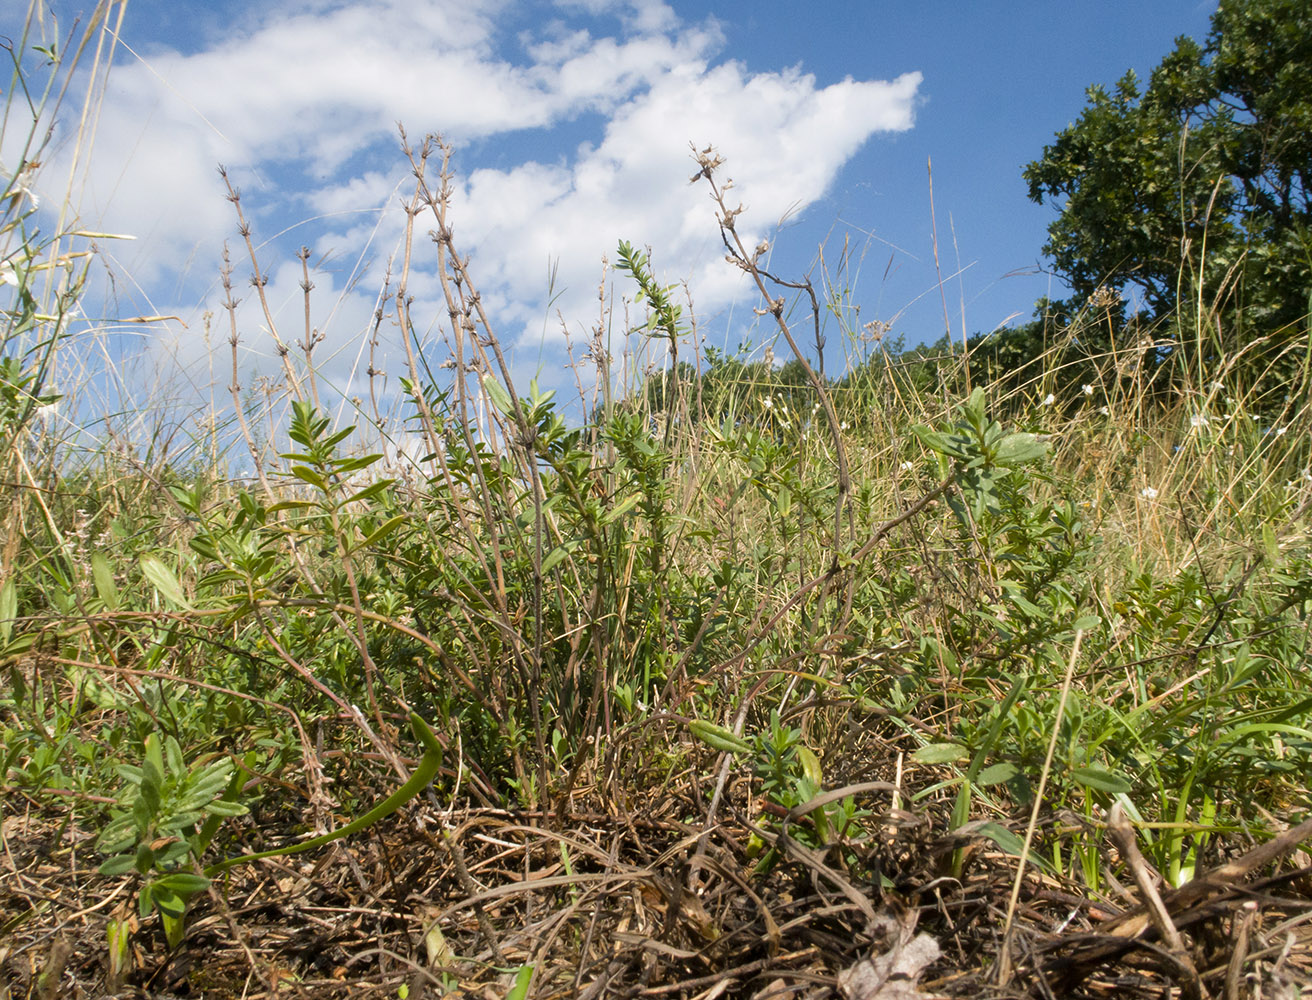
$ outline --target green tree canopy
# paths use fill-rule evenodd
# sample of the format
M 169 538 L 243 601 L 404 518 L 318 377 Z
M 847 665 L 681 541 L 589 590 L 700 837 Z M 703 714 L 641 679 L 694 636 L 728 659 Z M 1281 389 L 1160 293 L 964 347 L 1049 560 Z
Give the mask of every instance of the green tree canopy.
M 1220 0 L 1205 45 L 1181 36 L 1142 89 L 1134 72 L 1127 73 L 1110 93 L 1100 85 L 1089 88 L 1086 109 L 1024 171 L 1031 199 L 1061 205 L 1044 251 L 1082 299 L 1102 286 L 1137 289 L 1151 317 L 1169 317 L 1180 303 L 1201 292 L 1205 304 L 1223 303 L 1228 318 L 1243 330 L 1267 332 L 1306 319 L 1312 279 L 1312 185 L 1312 5 L 1305 0 Z

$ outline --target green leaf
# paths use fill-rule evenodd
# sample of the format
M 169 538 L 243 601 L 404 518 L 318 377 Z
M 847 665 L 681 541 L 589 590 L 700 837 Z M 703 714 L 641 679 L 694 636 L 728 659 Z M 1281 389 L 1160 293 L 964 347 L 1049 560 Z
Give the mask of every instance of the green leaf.
M 506 1000 L 526 1000 L 535 967 L 531 965 L 526 965 L 519 968 L 513 987 L 506 995 Z
M 370 548 L 393 531 L 408 519 L 408 515 L 397 515 L 384 522 L 362 540 L 352 547 L 352 552 Z
M 1017 766 L 1010 762 L 1000 762 L 982 770 L 976 779 L 976 784 L 982 787 L 1005 783 L 1013 779 L 1019 772 Z
M 806 746 L 798 745 L 796 749 L 798 760 L 801 765 L 804 777 L 811 781 L 819 790 L 823 785 L 823 776 L 821 764 L 815 753 Z
M 310 508 L 319 506 L 317 502 L 312 501 L 298 500 L 287 500 L 275 504 L 268 508 L 268 513 L 272 514 L 285 510 Z
M 186 902 L 177 894 L 161 884 L 158 880 L 151 888 L 151 893 L 153 905 L 163 915 L 175 918 L 180 918 L 185 914 Z M 143 887 L 143 896 L 146 891 Z
M 912 431 L 926 447 L 935 452 L 955 458 L 963 457 L 960 447 L 946 435 L 933 429 L 926 425 L 914 425 Z
M 138 560 L 143 573 L 165 599 L 178 606 L 187 610 L 192 610 L 192 606 L 184 595 L 176 576 L 157 556 L 145 554 Z
M 352 503 L 361 502 L 371 499 L 387 491 L 396 480 L 390 479 L 380 479 L 342 501 L 342 506 Z
M 1103 768 L 1095 766 L 1087 766 L 1070 771 L 1071 777 L 1080 784 L 1093 789 L 1113 794 L 1120 793 L 1128 793 L 1132 787 L 1131 783 L 1118 775 L 1114 775 Z
M 365 455 L 348 457 L 334 460 L 332 464 L 335 471 L 343 476 L 370 467 L 383 457 L 379 452 Z
M 35 633 L 29 633 L 17 637 L 4 643 L 0 648 L 0 661 L 5 661 L 28 652 L 36 643 L 39 636 Z
M 636 506 L 642 498 L 637 494 L 632 494 L 617 503 L 612 507 L 603 512 L 599 519 L 599 523 L 604 526 L 609 525 L 624 516 Z
M 1274 529 L 1270 523 L 1262 523 L 1262 540 L 1264 555 L 1269 563 L 1277 566 L 1280 562 L 1280 551 L 1278 541 Z
M 110 858 L 100 865 L 98 871 L 102 874 L 108 876 L 122 875 L 135 869 L 136 861 L 136 854 L 122 854 Z
M 911 760 L 924 764 L 946 764 L 966 759 L 969 755 L 969 751 L 962 745 L 953 743 L 933 743 L 920 748 L 911 755 Z
M 203 876 L 192 873 L 181 872 L 167 874 L 155 880 L 155 886 L 173 892 L 184 899 L 209 887 L 211 880 Z
M 248 809 L 244 804 L 221 799 L 217 799 L 209 803 L 206 807 L 206 811 L 213 815 L 228 817 L 243 815 L 247 813 Z
M 158 733 L 151 733 L 146 739 L 144 747 L 145 751 L 142 766 L 143 777 L 142 786 L 143 792 L 147 789 L 153 789 L 157 795 L 158 791 L 162 787 L 166 775 L 161 744 Z
M 326 479 L 316 471 L 305 465 L 293 465 L 291 469 L 292 475 L 316 488 L 320 491 L 326 493 L 330 492 L 330 487 Z
M 497 410 L 508 416 L 514 416 L 514 406 L 510 394 L 492 376 L 486 376 L 481 381 L 483 390 Z
M 180 745 L 172 735 L 166 735 L 164 742 L 164 749 L 168 770 L 171 774 L 180 775 L 185 773 L 187 769 Z
M 996 822 L 987 821 L 976 825 L 971 824 L 968 828 L 970 833 L 990 840 L 1009 855 L 1019 858 L 1024 850 L 1024 839 Z M 1028 855 L 1028 861 L 1047 871 L 1052 871 L 1051 865 L 1041 856 L 1031 851 Z
M 119 607 L 120 599 L 118 590 L 114 578 L 113 571 L 106 557 L 101 552 L 96 552 L 91 555 L 91 563 L 94 586 L 98 596 L 107 610 L 114 611 Z
M 7 645 L 10 641 L 14 624 L 17 617 L 17 583 L 14 577 L 10 576 L 0 588 L 0 643 Z
M 567 557 L 571 550 L 578 547 L 578 542 L 567 542 L 550 551 L 542 560 L 541 572 L 544 576 L 548 573 Z
M 999 442 L 994 457 L 994 462 L 1001 467 L 1011 467 L 1031 462 L 1041 458 L 1048 452 L 1048 445 L 1042 441 L 1034 434 L 1026 432 L 1018 432 L 1007 435 Z

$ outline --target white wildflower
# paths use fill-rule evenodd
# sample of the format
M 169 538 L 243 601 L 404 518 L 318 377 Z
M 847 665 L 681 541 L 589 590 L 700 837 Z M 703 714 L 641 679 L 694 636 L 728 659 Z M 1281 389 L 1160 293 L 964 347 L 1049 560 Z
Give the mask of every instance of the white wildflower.
M 1094 387 L 1090 384 L 1082 384 L 1082 390 L 1083 394 L 1087 396 L 1092 396 L 1094 392 Z
M 1144 488 L 1140 491 L 1140 495 L 1144 498 L 1150 500 L 1156 499 L 1158 495 L 1158 490 L 1150 486 Z
M 1274 433 L 1277 437 L 1285 435 L 1288 431 L 1288 426 L 1283 426 L 1275 429 Z
M 1052 405 L 1055 401 L 1055 396 L 1053 393 L 1049 393 L 1042 401 L 1041 405 L 1046 406 Z
M 1110 416 L 1110 412 L 1108 407 L 1105 405 L 1099 408 L 1098 413 L 1103 416 Z
M 909 460 L 901 462 L 899 469 L 904 472 L 911 472 L 914 468 L 914 463 Z
M 1191 428 L 1198 428 L 1206 426 L 1209 422 L 1207 416 L 1200 414 L 1195 414 L 1190 417 L 1190 424 Z

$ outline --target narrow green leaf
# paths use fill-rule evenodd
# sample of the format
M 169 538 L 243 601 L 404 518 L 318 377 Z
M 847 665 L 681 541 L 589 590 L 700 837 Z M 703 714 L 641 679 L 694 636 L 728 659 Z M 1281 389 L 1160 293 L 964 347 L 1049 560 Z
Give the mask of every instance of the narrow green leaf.
M 100 865 L 99 872 L 104 875 L 109 876 L 121 875 L 135 869 L 136 858 L 134 854 L 122 854 L 110 858 Z
M 91 555 L 91 563 L 94 586 L 98 596 L 107 610 L 114 611 L 119 607 L 120 599 L 118 590 L 114 578 L 113 571 L 106 557 L 101 552 L 96 552 Z
M 1024 849 L 1024 841 L 1020 836 L 997 823 L 989 821 L 969 826 L 969 833 L 989 839 L 1006 853 L 1014 857 L 1020 857 Z M 1050 872 L 1052 867 L 1043 857 L 1031 851 L 1028 855 L 1028 862 Z
M 7 645 L 12 637 L 13 626 L 17 616 L 17 581 L 12 575 L 0 588 L 0 643 Z
M 250 810 L 243 804 L 222 799 L 217 799 L 209 803 L 205 808 L 208 813 L 215 816 L 230 817 L 244 815 Z
M 641 496 L 634 494 L 623 499 L 610 508 L 603 512 L 598 521 L 603 525 L 609 525 L 624 516 L 640 502 Z
M 1131 783 L 1119 776 L 1111 773 L 1103 768 L 1095 766 L 1087 766 L 1070 771 L 1072 778 L 1080 784 L 1093 789 L 1113 794 L 1120 793 L 1128 793 L 1132 787 Z
M 924 764 L 941 764 L 950 763 L 966 759 L 969 755 L 969 751 L 962 745 L 953 743 L 934 743 L 921 747 L 911 755 L 911 760 Z
M 541 566 L 541 572 L 544 576 L 548 573 L 567 557 L 572 550 L 578 547 L 579 542 L 567 542 L 555 548 L 544 557 Z
M 164 782 L 165 774 L 163 751 L 158 733 L 151 732 L 146 738 L 144 747 L 145 751 L 142 767 L 143 776 L 142 789 L 153 788 L 157 795 Z
M 330 487 L 326 480 L 316 471 L 304 465 L 293 465 L 291 471 L 292 475 L 316 488 L 322 492 L 329 492 Z
M 514 406 L 510 395 L 495 379 L 489 376 L 482 379 L 481 384 L 485 393 L 496 408 L 502 413 L 508 416 L 514 416 Z
M 191 610 L 192 606 L 185 597 L 176 575 L 157 556 L 145 554 L 140 557 L 139 563 L 143 573 L 165 599 L 184 609 Z
M 155 880 L 156 888 L 164 888 L 184 898 L 207 888 L 211 884 L 210 879 L 193 873 L 177 872 L 163 876 Z
M 380 479 L 342 501 L 342 507 L 347 504 L 365 501 L 385 492 L 392 486 L 395 480 L 391 479 Z
M 535 967 L 531 965 L 524 965 L 518 970 L 513 987 L 506 995 L 506 1000 L 526 1000 Z

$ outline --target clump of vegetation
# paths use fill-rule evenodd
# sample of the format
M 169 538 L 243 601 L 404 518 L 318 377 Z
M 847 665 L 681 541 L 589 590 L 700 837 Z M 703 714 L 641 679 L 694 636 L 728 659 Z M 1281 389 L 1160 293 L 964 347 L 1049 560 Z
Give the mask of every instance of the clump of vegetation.
M 6 533 L 0 555 L 0 782 L 4 790 L 0 973 L 33 996 L 52 996 L 62 976 L 235 996 L 254 988 L 343 996 L 360 984 L 390 995 L 595 995 L 663 982 L 691 997 L 725 979 L 733 996 L 851 982 L 870 955 L 904 954 L 912 980 L 935 958 L 914 927 L 958 951 L 933 990 L 978 996 L 987 980 L 1078 993 L 1090 973 L 1153 933 L 1137 983 L 1175 982 L 1201 997 L 1218 974 L 1290 982 L 1279 938 L 1254 927 L 1239 876 L 1267 878 L 1271 915 L 1306 906 L 1306 873 L 1279 867 L 1305 837 L 1312 730 L 1307 617 L 1312 608 L 1312 388 L 1307 365 L 1258 366 L 1214 329 L 1248 332 L 1266 313 L 1176 299 L 1138 321 L 1210 342 L 1178 366 L 1169 352 L 1110 342 L 1133 325 L 1112 303 L 1062 314 L 1060 340 L 1012 362 L 984 341 L 961 356 L 870 345 L 841 297 L 825 303 L 855 359 L 840 377 L 823 372 L 823 307 L 801 281 L 818 352 L 804 350 L 775 281 L 740 240 L 712 149 L 695 154 L 732 259 L 760 286 L 764 335 L 786 364 L 706 348 L 646 252 L 619 244 L 620 271 L 648 318 L 629 334 L 619 374 L 600 327 L 579 372 L 578 421 L 550 389 L 515 386 L 449 220 L 450 148 L 403 137 L 416 179 L 407 225 L 430 228 L 449 322 L 440 353 L 417 337 L 404 271 L 386 302 L 408 345 L 405 425 L 361 404 L 354 423 L 333 423 L 314 369 L 315 332 L 282 354 L 288 414 L 266 455 L 233 367 L 233 447 L 247 447 L 255 476 L 234 478 L 231 453 L 140 461 L 109 449 L 80 462 L 43 412 L 57 401 L 48 374 L 80 292 L 79 249 L 34 235 L 28 191 L 40 150 L 26 149 L 0 195 L 7 302 L 0 316 L 0 437 Z M 1168 62 L 1200 87 L 1236 58 L 1224 41 L 1256 4 L 1222 4 L 1209 59 L 1184 45 Z M 1126 84 L 1075 129 L 1161 110 Z M 1145 895 L 1144 932 L 1109 932 L 1102 953 L 1061 937 L 1135 919 L 1131 882 Z M 236 189 L 229 191 L 261 297 L 260 261 Z M 1284 344 L 1309 337 L 1306 323 L 1273 306 Z M 1174 260 L 1182 275 L 1207 272 L 1194 258 Z

